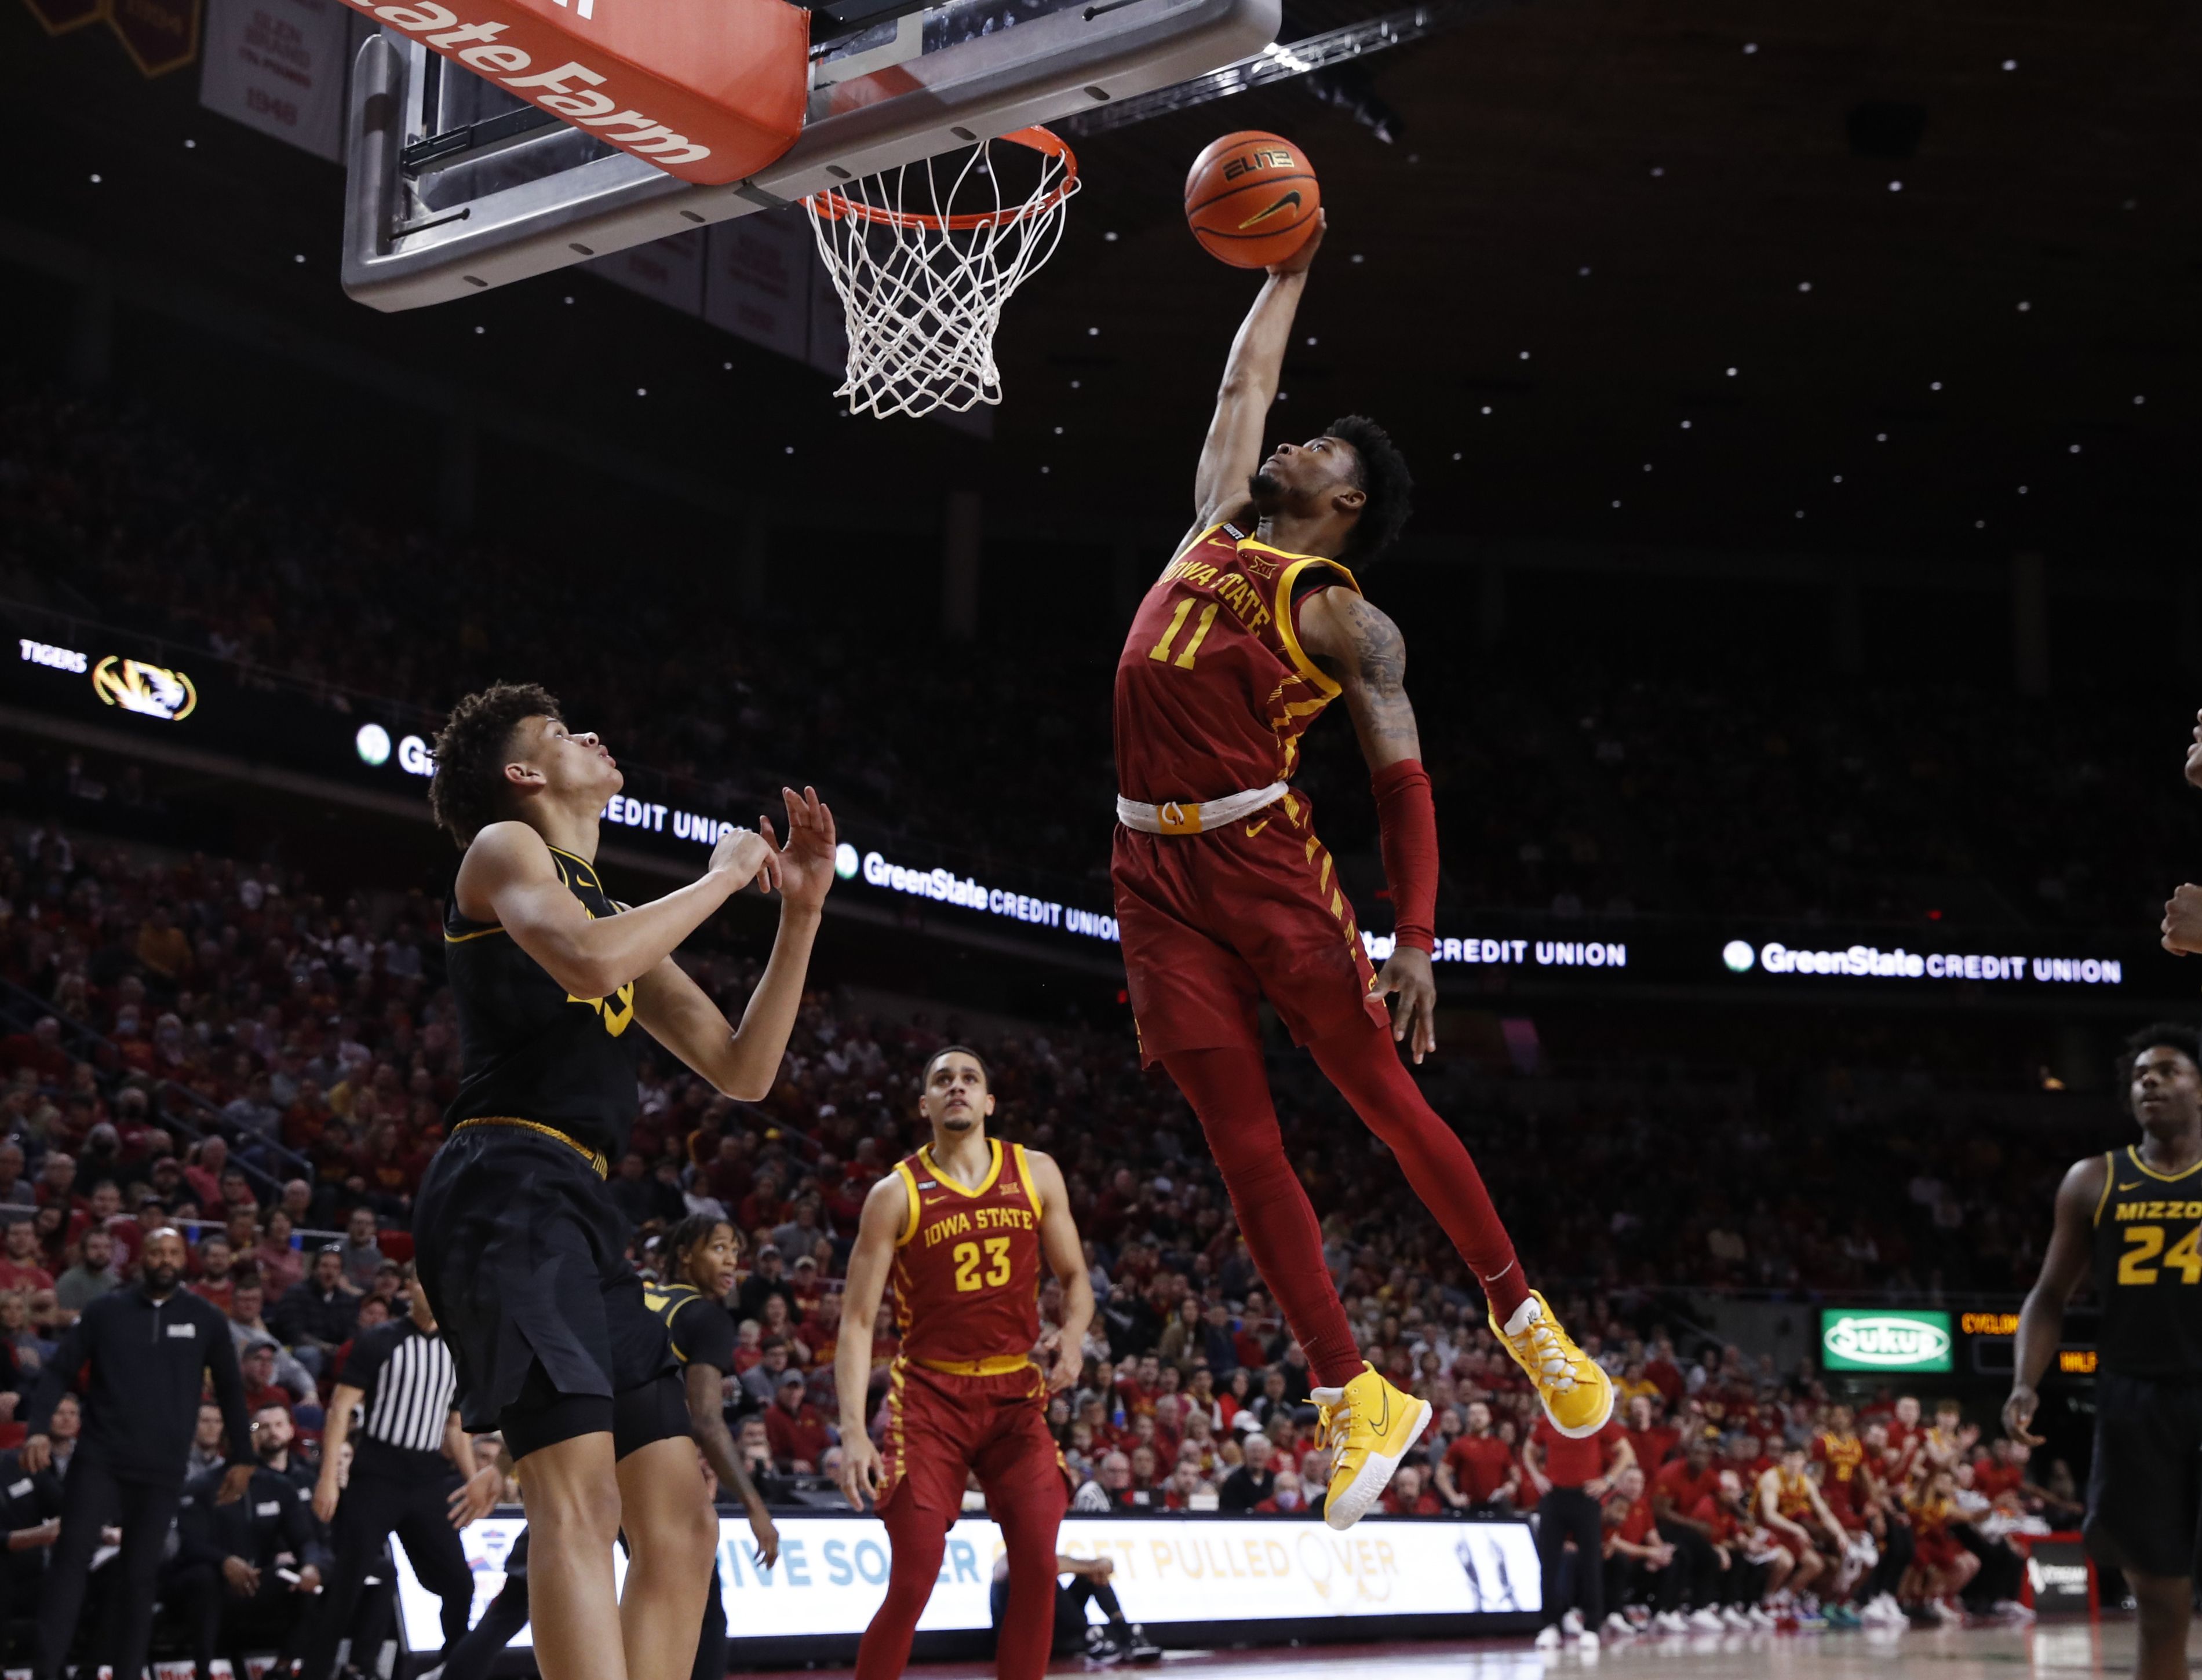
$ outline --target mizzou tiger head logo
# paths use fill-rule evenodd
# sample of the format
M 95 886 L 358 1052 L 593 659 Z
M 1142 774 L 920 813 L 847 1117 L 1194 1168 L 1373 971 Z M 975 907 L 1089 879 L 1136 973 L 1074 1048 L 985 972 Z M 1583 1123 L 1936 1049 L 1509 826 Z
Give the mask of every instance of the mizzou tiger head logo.
M 195 709 L 197 696 L 191 680 L 183 672 L 109 655 L 100 661 L 91 673 L 94 690 L 103 702 L 138 714 L 169 721 L 181 721 Z

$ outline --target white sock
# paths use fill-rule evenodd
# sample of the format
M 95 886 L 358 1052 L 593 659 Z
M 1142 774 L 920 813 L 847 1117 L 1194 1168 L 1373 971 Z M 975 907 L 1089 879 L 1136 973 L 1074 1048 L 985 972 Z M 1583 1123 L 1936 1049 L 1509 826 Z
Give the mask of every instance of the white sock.
M 1534 1296 L 1524 1301 L 1504 1324 L 1504 1331 L 1510 1337 L 1522 1335 L 1530 1325 L 1542 1316 L 1538 1302 Z

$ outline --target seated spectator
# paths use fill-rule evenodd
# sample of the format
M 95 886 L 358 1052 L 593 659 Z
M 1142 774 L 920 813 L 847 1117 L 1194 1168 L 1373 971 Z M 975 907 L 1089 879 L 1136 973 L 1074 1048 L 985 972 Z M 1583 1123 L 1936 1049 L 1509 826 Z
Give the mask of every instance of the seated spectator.
M 239 1361 L 244 1384 L 248 1410 L 256 1413 L 266 1406 L 280 1406 L 287 1410 L 293 1397 L 274 1381 L 277 1348 L 273 1342 L 262 1341 L 254 1342 L 245 1348 Z
M 1163 1507 L 1171 1510 L 1216 1509 L 1217 1503 L 1216 1491 L 1201 1474 L 1198 1465 L 1191 1460 L 1180 1459 L 1163 1486 Z
M 11 1138 L 0 1143 L 0 1207 L 29 1209 L 36 1205 L 33 1187 L 24 1179 L 25 1155 L 21 1147 Z
M 1073 1496 L 1072 1509 L 1086 1513 L 1103 1513 L 1133 1508 L 1137 1502 L 1133 1497 L 1132 1463 L 1128 1454 L 1114 1450 L 1104 1454 L 1094 1477 L 1081 1485 Z
M 186 1480 L 191 1480 L 226 1467 L 228 1454 L 227 1427 L 221 1407 L 212 1400 L 206 1400 L 199 1407 L 193 1440 L 187 1458 Z
M 1292 1515 L 1315 1514 L 1308 1502 L 1305 1481 L 1298 1473 L 1287 1470 L 1279 1470 L 1275 1474 L 1269 1495 L 1251 1507 L 1252 1513 L 1261 1515 Z
M 761 1341 L 757 1360 L 739 1377 L 741 1386 L 760 1407 L 770 1407 L 777 1399 L 782 1378 L 790 1372 L 791 1349 L 785 1336 L 773 1336 Z
M 1633 1464 L 1620 1472 L 1604 1503 L 1603 1518 L 1605 1601 L 1611 1608 L 1604 1629 L 1616 1634 L 1634 1631 L 1630 1621 L 1622 1612 L 1632 1606 L 1648 1612 L 1652 1625 L 1664 1632 L 1684 1632 L 1687 1625 L 1679 1612 L 1683 1582 L 1674 1548 L 1659 1537 L 1643 1471 Z
M 329 1243 L 315 1253 L 310 1274 L 280 1297 L 270 1322 L 273 1332 L 310 1370 L 325 1376 L 334 1372 L 329 1360 L 337 1348 L 350 1342 L 360 1323 L 361 1297 L 345 1279 L 344 1254 L 339 1244 Z M 382 1307 L 386 1322 L 387 1303 Z
M 356 1291 L 368 1292 L 374 1287 L 377 1273 L 387 1260 L 379 1242 L 379 1224 L 374 1208 L 362 1205 L 352 1208 L 339 1248 L 344 1278 Z
M 262 1219 L 260 1240 L 250 1248 L 250 1259 L 266 1287 L 269 1299 L 278 1301 L 304 1276 L 305 1257 L 292 1243 L 293 1220 L 281 1206 L 270 1209 Z
M 1243 1448 L 1244 1461 L 1222 1480 L 1219 1487 L 1219 1509 L 1227 1513 L 1245 1514 L 1273 1494 L 1275 1477 L 1271 1464 L 1273 1450 L 1269 1439 L 1257 1431 L 1247 1434 Z
M 228 1147 L 225 1139 L 217 1134 L 207 1137 L 195 1144 L 187 1156 L 183 1171 L 185 1181 L 199 1207 L 210 1213 L 222 1206 L 221 1178 L 228 1165 Z M 164 1022 L 174 1017 L 163 1017 Z
M 792 1314 L 796 1304 L 792 1282 L 785 1274 L 783 1255 L 777 1246 L 768 1242 L 757 1248 L 755 1267 L 739 1286 L 733 1308 L 737 1319 L 752 1319 L 764 1324 L 766 1301 L 777 1295 Z
M 806 1383 L 801 1372 L 791 1370 L 782 1372 L 773 1404 L 765 1410 L 765 1426 L 774 1460 L 784 1474 L 816 1474 L 833 1439 L 833 1430 L 820 1408 L 805 1399 Z
M 109 1230 L 95 1226 L 85 1232 L 79 1245 L 79 1258 L 54 1283 L 56 1302 L 62 1312 L 74 1319 L 91 1301 L 121 1285 L 123 1278 L 116 1261 L 115 1237 Z
M 226 1237 L 217 1234 L 202 1238 L 196 1254 L 197 1275 L 188 1286 L 192 1292 L 227 1311 L 233 1285 L 232 1275 L 234 1266 L 234 1254 Z
M 7 1225 L 4 1239 L 0 1239 L 0 1289 L 20 1290 L 52 1287 L 56 1279 L 44 1265 L 36 1226 L 31 1219 L 19 1219 Z
M 1426 1483 L 1424 1471 L 1414 1464 L 1402 1464 L 1381 1497 L 1381 1509 L 1392 1515 L 1431 1516 L 1444 1514 L 1445 1505 Z M 1288 1472 L 1279 1471 L 1279 1477 Z

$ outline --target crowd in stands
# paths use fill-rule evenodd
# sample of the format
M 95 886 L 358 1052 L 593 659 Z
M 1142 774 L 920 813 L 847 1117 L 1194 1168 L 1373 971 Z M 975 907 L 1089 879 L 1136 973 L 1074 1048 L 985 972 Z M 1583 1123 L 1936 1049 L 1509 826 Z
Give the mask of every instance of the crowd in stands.
M 11 1413 L 71 1313 L 128 1278 L 146 1232 L 177 1222 L 193 1233 L 190 1287 L 228 1313 L 255 1407 L 283 1408 L 306 1466 L 345 1344 L 396 1309 L 410 1204 L 459 1072 L 435 904 L 415 894 L 336 903 L 281 870 L 85 840 L 46 821 L 0 830 L 0 1451 L 22 1432 Z M 1462 1124 L 1529 1265 L 1640 1409 L 1602 1474 L 1618 1614 L 1803 1617 L 1902 1600 L 1923 1614 L 1968 1589 L 1983 1610 L 2011 1597 L 1996 1527 L 2062 1509 L 2070 1477 L 2005 1484 L 2016 1455 L 2002 1442 L 1982 1461 L 1955 1421 L 1918 1433 L 1899 1407 L 1863 1436 L 1852 1505 L 1877 1553 L 1800 1524 L 1819 1568 L 1775 1564 L 1796 1488 L 1777 1477 L 1775 1512 L 1754 1503 L 1788 1448 L 1843 1435 L 1823 1392 L 1716 1348 L 1688 1360 L 1656 1328 L 1678 1320 L 1681 1288 L 2010 1289 L 2031 1279 L 2040 1225 L 2007 1210 L 2046 1207 L 2058 1169 L 2094 1144 L 2097 1116 L 1996 1129 L 1923 1076 L 1852 1077 L 1804 1089 L 1812 1125 L 1781 1125 L 1751 1073 L 1493 1068 L 1461 1056 L 1427 1070 L 1434 1100 Z M 833 1471 L 839 1277 L 866 1190 L 916 1141 L 910 1101 L 920 1067 L 951 1036 L 976 1037 L 992 1066 L 1000 1130 L 1061 1160 L 1101 1302 L 1084 1382 L 1051 1412 L 1080 1508 L 1316 1512 L 1328 1480 L 1304 1362 L 1261 1289 L 1193 1119 L 1166 1082 L 1141 1072 L 1127 1036 L 1089 1030 L 971 1031 L 921 1012 L 864 1013 L 827 990 L 808 997 L 778 1081 L 760 1103 L 733 1104 L 659 1055 L 645 1054 L 633 1142 L 610 1180 L 649 1265 L 656 1237 L 686 1214 L 715 1211 L 742 1233 L 748 1258 L 731 1307 L 740 1330 L 727 1396 L 741 1450 L 771 1483 Z M 1534 1508 L 1544 1491 L 1532 1396 L 1485 1325 L 1483 1303 L 1433 1223 L 1399 1195 L 1396 1166 L 1295 1060 L 1275 1069 L 1287 1148 L 1325 1224 L 1326 1254 L 1370 1360 L 1433 1404 L 1437 1424 L 1386 1498 L 1392 1513 Z M 755 956 L 702 941 L 683 960 L 735 1016 L 757 974 Z M 1678 1518 L 1707 1525 L 1738 1572 L 1705 1585 L 1699 1556 L 1658 1526 Z M 1668 1473 L 1709 1436 L 1687 1504 L 1660 1505 Z M 892 1314 L 882 1314 L 875 1374 L 892 1358 Z
M 729 567 L 629 563 L 624 608 L 574 636 L 567 604 L 599 583 L 594 546 L 507 548 L 350 515 L 147 411 L 62 400 L 21 386 L 0 388 L 0 592 L 65 608 L 278 678 L 303 702 L 348 708 L 347 690 L 438 709 L 492 678 L 542 676 L 631 761 L 662 769 L 680 804 L 730 814 L 754 809 L 754 788 L 813 780 L 866 833 L 924 843 L 963 868 L 1039 866 L 1098 885 L 1105 870 L 1113 784 L 1108 696 L 1118 628 L 1102 610 L 1050 617 L 1046 636 L 993 636 L 983 661 L 904 659 L 905 612 L 851 614 L 839 593 L 815 610 L 791 601 L 744 606 Z M 1797 682 L 1791 668 L 1608 671 L 1594 661 L 1454 657 L 1422 653 L 1413 681 L 1443 829 L 1444 907 L 1613 917 L 1649 913 L 2011 925 L 2152 927 L 2170 888 L 2193 871 L 2195 813 L 2174 779 L 2188 703 L 2169 691 L 2122 685 L 2031 700 L 1962 681 Z M 1353 890 L 1375 894 L 1375 826 L 1363 767 L 1342 726 L 1314 731 L 1300 776 Z M 971 764 L 1014 768 L 988 783 L 998 819 L 974 830 L 952 790 Z M 710 680 L 676 632 L 707 622 L 738 627 L 709 646 Z M 557 649 L 544 673 L 510 670 L 514 648 Z M 775 532 L 775 555 L 803 552 L 800 532 Z M 2106 800 L 2108 789 L 2158 790 L 2160 796 Z

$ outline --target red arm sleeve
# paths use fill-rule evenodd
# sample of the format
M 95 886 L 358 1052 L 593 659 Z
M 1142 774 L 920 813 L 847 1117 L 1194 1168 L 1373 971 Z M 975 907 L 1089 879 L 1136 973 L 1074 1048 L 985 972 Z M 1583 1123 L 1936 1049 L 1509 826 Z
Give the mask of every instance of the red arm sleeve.
M 1434 949 L 1434 904 L 1439 870 L 1439 848 L 1429 777 L 1418 760 L 1404 760 L 1378 769 L 1371 778 L 1380 819 L 1380 844 L 1387 881 L 1394 905 L 1397 943 L 1429 952 Z

